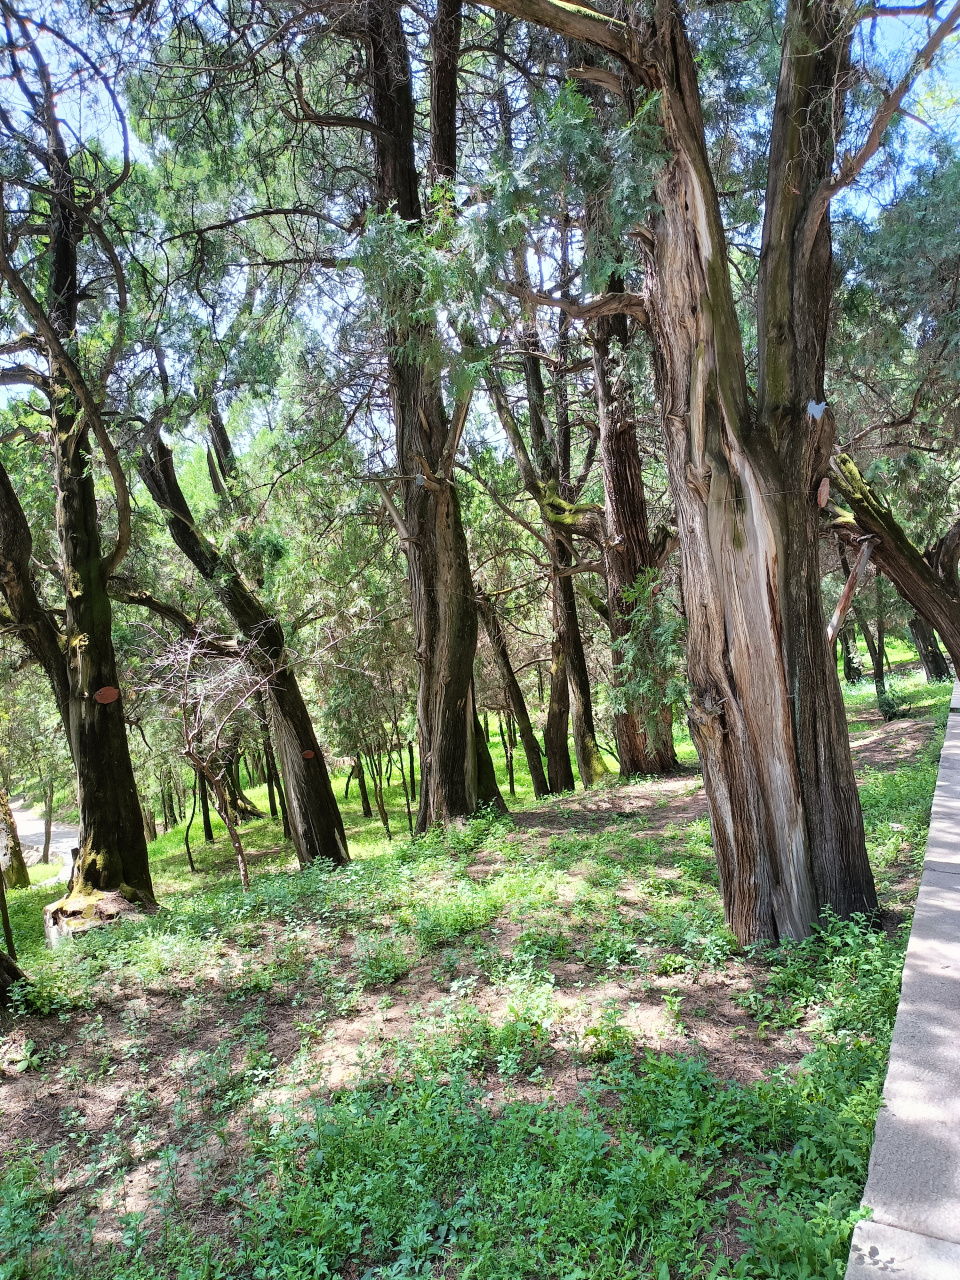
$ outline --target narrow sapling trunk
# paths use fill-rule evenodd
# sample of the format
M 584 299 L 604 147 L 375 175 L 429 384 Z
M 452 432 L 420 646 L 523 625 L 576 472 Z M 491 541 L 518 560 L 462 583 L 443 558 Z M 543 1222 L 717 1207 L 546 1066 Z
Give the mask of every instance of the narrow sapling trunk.
M 849 623 L 842 627 L 839 633 L 839 638 L 843 659 L 844 680 L 849 684 L 858 684 L 863 678 L 863 668 L 861 659 L 856 647 L 854 627 Z
M 210 814 L 208 791 L 205 773 L 199 772 L 199 789 L 203 831 L 205 843 L 213 843 L 214 837 Z
M 358 749 L 355 766 L 360 796 L 362 813 L 365 818 L 373 818 L 373 811 L 370 802 L 366 781 L 366 777 L 364 769 L 362 754 Z
M 478 607 L 490 644 L 491 649 L 504 690 L 516 721 L 535 795 L 538 799 L 549 793 L 549 789 L 540 748 L 529 715 L 523 693 L 512 666 L 502 625 L 490 599 L 478 591 L 477 596 Z M 511 762 L 511 794 L 514 793 Z
M 192 760 L 193 766 L 202 768 L 214 793 L 218 811 L 227 829 L 228 835 L 236 857 L 242 887 L 245 893 L 250 887 L 249 870 L 240 835 L 232 815 L 228 795 L 222 779 L 217 773 L 203 762 Z
M 54 789 L 52 777 L 44 785 L 44 841 L 41 861 L 44 865 L 48 865 L 52 834 Z
M 579 773 L 584 787 L 588 789 L 610 774 L 597 741 L 589 676 L 572 578 L 568 576 L 557 576 L 557 583 L 562 621 L 561 639 L 564 646 L 571 705 L 574 743 Z
M 508 777 L 508 789 L 511 797 L 515 797 L 516 792 L 515 787 L 514 762 L 513 755 L 513 745 L 509 738 L 508 730 L 505 728 L 503 718 L 498 715 L 498 728 L 501 741 L 503 747 L 505 763 Z

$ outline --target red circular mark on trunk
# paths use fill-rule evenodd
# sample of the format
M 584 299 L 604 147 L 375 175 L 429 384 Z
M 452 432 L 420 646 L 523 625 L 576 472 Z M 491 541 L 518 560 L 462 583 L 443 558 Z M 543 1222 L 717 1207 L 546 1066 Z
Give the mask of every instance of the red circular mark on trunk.
M 119 689 L 111 686 L 106 686 L 93 693 L 94 700 L 101 704 L 108 704 L 117 700 L 120 695 Z
M 315 754 L 313 750 L 307 750 L 302 753 L 302 758 L 306 759 L 310 759 L 314 758 Z

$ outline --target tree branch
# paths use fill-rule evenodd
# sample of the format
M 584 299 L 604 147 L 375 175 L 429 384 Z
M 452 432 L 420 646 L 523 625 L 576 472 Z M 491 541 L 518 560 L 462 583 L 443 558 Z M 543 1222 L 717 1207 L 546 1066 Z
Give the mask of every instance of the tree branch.
M 524 288 L 507 281 L 501 281 L 498 286 L 511 296 L 533 306 L 547 306 L 559 309 L 573 318 L 588 322 L 605 317 L 623 314 L 634 315 L 644 323 L 648 323 L 648 312 L 641 295 L 625 292 L 607 293 L 596 299 L 584 302 L 577 302 L 568 298 L 556 297 Z
M 928 69 L 941 46 L 960 24 L 960 0 L 939 24 L 925 45 L 913 58 L 907 71 L 892 91 L 887 95 L 875 116 L 866 140 L 862 147 L 854 154 L 845 154 L 838 172 L 832 177 L 822 182 L 814 194 L 804 219 L 801 241 L 804 260 L 808 261 L 820 223 L 830 202 L 839 192 L 851 184 L 879 149 L 883 135 L 918 76 Z

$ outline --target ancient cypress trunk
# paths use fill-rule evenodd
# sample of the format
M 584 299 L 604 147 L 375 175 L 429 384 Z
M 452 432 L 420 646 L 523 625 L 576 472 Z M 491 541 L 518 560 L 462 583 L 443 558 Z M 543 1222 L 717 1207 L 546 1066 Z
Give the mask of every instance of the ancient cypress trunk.
M 498 616 L 489 598 L 479 591 L 477 597 L 478 608 L 485 627 L 500 677 L 517 725 L 536 798 L 548 795 L 548 785 L 544 770 L 540 746 L 533 728 L 522 691 L 511 664 L 505 636 Z
M 630 388 L 625 373 L 617 368 L 614 346 L 622 352 L 627 340 L 625 315 L 598 319 L 593 346 L 594 384 L 598 410 L 599 449 L 604 482 L 606 527 L 604 554 L 607 584 L 607 617 L 611 634 L 614 685 L 618 687 L 623 656 L 622 643 L 630 630 L 629 609 L 623 593 L 635 585 L 643 569 L 656 568 L 663 555 L 656 552 L 650 537 L 641 461 L 632 417 Z M 662 700 L 658 703 L 630 706 L 615 713 L 614 722 L 621 777 L 663 773 L 679 769 L 673 741 L 673 708 Z
M 252 643 L 256 664 L 267 682 L 272 733 L 279 754 L 291 835 L 301 866 L 321 856 L 341 865 L 349 861 L 343 824 L 321 750 L 295 674 L 288 661 L 283 630 L 242 577 L 235 565 L 199 532 L 178 481 L 170 447 L 158 435 L 151 451 L 141 457 L 140 472 L 148 489 L 165 516 L 173 540 L 212 588 L 243 634 Z
M 11 810 L 7 793 L 0 787 L 0 871 L 5 887 L 10 889 L 29 887 L 30 883 L 28 870 L 24 860 L 18 834 Z
M 89 433 L 83 423 L 55 408 L 53 438 L 58 497 L 56 514 L 62 559 L 71 588 L 66 597 L 65 633 L 62 644 L 55 626 L 36 596 L 30 573 L 32 539 L 24 514 L 5 471 L 0 466 L 0 584 L 21 640 L 47 674 L 64 726 L 76 770 L 80 817 L 80 851 L 68 896 L 47 908 L 51 939 L 68 927 L 98 893 L 116 894 L 149 905 L 154 899 L 138 795 L 129 755 L 110 630 L 111 616 L 100 552 L 98 517 L 89 453 Z M 69 390 L 61 389 L 59 406 L 71 403 Z
M 822 74 L 822 67 L 804 66 L 791 41 L 812 39 L 790 14 L 775 122 L 761 274 L 761 388 L 758 424 L 751 414 L 718 202 L 707 159 L 693 58 L 678 14 L 663 3 L 657 8 L 671 54 L 659 64 L 668 98 L 676 157 L 657 188 L 663 212 L 656 220 L 649 305 L 656 342 L 670 478 L 678 512 L 689 639 L 692 732 L 703 766 L 728 921 L 742 941 L 805 935 L 825 905 L 843 915 L 876 908 L 836 671 L 826 640 L 820 588 L 817 493 L 828 462 L 833 423 L 821 405 L 826 313 L 822 294 L 829 276 L 829 227 L 817 233 L 815 255 L 800 265 L 791 258 L 795 224 L 815 175 L 805 173 L 806 147 L 822 170 L 825 139 L 807 134 L 801 147 L 789 130 L 812 93 L 818 104 L 822 86 L 797 83 L 797 73 Z M 798 347 L 785 351 L 780 337 L 786 331 Z M 696 232 L 687 211 L 699 209 Z

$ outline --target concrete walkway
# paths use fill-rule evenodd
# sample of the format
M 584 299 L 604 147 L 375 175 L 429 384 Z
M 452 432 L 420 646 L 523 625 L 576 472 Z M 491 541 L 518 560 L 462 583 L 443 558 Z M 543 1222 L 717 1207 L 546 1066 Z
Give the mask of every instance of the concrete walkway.
M 927 849 L 906 959 L 887 1073 L 863 1203 L 873 1208 L 873 1218 L 856 1225 L 846 1280 L 886 1275 L 902 1280 L 960 1280 L 960 682 L 954 689 L 935 793 Z
M 27 867 L 40 864 L 44 841 L 44 821 L 43 814 L 26 807 L 23 802 L 11 800 L 11 809 Z M 50 879 L 49 883 L 68 879 L 72 868 L 72 849 L 77 846 L 79 838 L 78 827 L 53 822 L 51 830 L 50 865 L 56 867 L 59 863 L 59 872 Z

